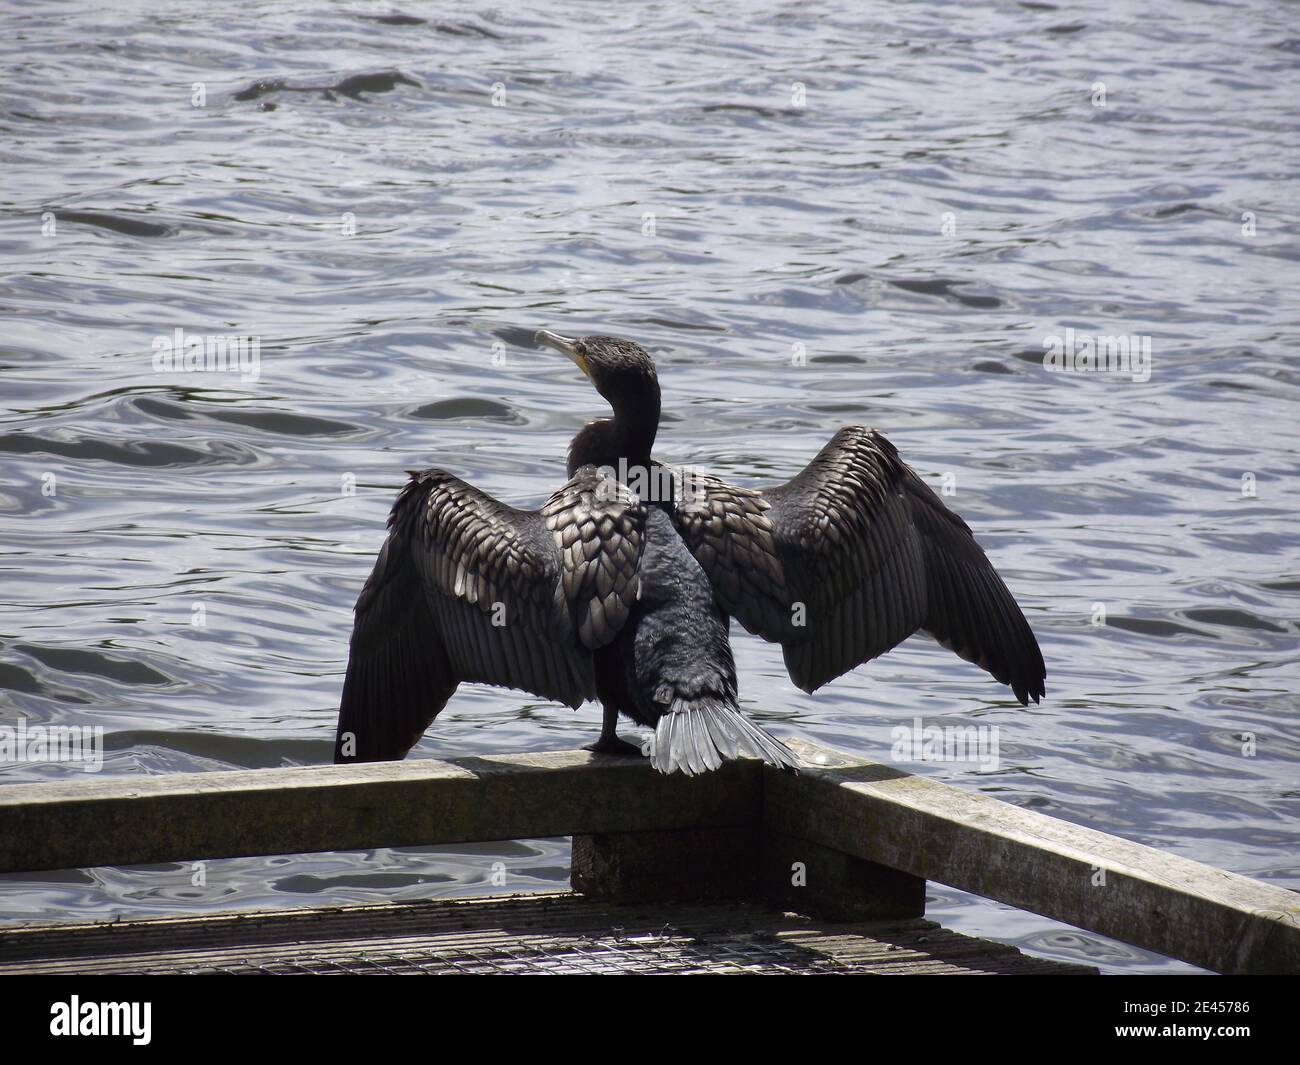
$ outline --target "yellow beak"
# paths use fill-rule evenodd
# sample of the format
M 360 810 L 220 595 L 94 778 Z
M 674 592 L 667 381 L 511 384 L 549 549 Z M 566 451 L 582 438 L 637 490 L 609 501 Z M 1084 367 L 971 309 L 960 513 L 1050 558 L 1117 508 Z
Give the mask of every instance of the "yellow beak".
M 585 357 L 578 351 L 578 338 L 571 338 L 546 330 L 540 330 L 536 335 L 537 341 L 562 353 L 572 360 L 584 374 L 590 380 L 590 372 Z

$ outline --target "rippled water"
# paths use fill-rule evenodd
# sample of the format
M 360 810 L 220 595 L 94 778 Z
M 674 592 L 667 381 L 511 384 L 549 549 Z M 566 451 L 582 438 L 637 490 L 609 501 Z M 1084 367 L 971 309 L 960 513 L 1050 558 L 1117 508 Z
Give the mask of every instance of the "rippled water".
M 210 3 L 8 5 L 0 45 L 0 284 L 3 420 L 0 430 L 0 718 L 105 727 L 107 773 L 128 775 L 328 761 L 351 614 L 404 469 L 438 463 L 510 502 L 535 504 L 560 482 L 568 437 L 603 406 L 567 363 L 532 347 L 533 330 L 609 331 L 641 339 L 658 357 L 666 414 L 659 455 L 753 484 L 793 475 L 841 423 L 876 425 L 975 527 L 1038 632 L 1049 666 L 1048 700 L 1025 711 L 975 669 L 919 639 L 809 698 L 791 685 L 776 647 L 736 635 L 744 706 L 773 729 L 884 760 L 896 724 L 998 725 L 1001 769 L 926 763 L 915 771 L 1240 872 L 1300 887 L 1296 501 L 1300 496 L 1300 230 L 1296 213 L 1300 38 L 1288 5 L 967 3 L 543 4 L 468 10 L 462 5 Z M 567 877 L 564 841 L 212 862 L 202 887 L 186 865 L 2 878 L 0 919 L 45 919 L 472 892 L 504 861 L 514 888 L 553 887 Z M 592 738 L 599 715 L 464 687 L 418 748 L 422 755 L 573 747 Z M 930 911 L 952 926 L 1110 968 L 1174 968 L 1171 962 L 937 887 Z M 1044 339 L 1065 332 L 1150 336 L 1151 376 L 1047 372 Z M 175 331 L 258 337 L 258 374 L 155 372 L 152 342 Z M 4 782 L 74 777 L 75 767 L 0 765 Z

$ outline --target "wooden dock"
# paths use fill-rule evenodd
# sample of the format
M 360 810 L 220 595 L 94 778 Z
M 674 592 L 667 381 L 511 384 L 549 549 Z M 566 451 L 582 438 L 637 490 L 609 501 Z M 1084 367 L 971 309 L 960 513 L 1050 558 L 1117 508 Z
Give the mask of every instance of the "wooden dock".
M 0 974 L 60 974 L 477 974 L 1030 975 L 1091 974 L 1096 970 L 1028 957 L 1015 948 L 957 934 L 924 919 L 862 923 L 825 923 L 746 902 L 611 904 L 570 892 L 502 897 L 303 909 L 252 915 L 225 915 L 0 932 Z
M 573 836 L 573 894 L 397 904 L 0 931 L 0 972 L 232 971 L 617 971 L 1078 972 L 923 922 L 926 880 L 960 888 L 1219 972 L 1300 973 L 1300 894 L 805 742 L 793 744 L 807 768 L 797 777 L 748 761 L 695 779 L 657 775 L 646 764 L 575 752 L 191 774 L 8 786 L 0 790 L 0 872 L 192 861 L 209 858 Z

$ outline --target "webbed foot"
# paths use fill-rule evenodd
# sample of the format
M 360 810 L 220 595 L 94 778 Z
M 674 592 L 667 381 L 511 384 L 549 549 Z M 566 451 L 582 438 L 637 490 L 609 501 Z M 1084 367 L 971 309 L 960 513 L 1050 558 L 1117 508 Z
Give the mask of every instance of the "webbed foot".
M 645 757 L 642 749 L 637 745 L 621 739 L 616 736 L 602 736 L 594 743 L 586 746 L 582 749 L 596 753 L 627 757 Z

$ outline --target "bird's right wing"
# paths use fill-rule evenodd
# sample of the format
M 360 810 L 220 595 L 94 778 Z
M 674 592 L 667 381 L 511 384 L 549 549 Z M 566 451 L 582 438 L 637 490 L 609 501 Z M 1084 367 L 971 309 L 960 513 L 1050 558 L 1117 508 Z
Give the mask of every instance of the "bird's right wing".
M 787 482 L 761 490 L 739 488 L 712 477 L 691 475 L 674 517 L 678 530 L 710 579 L 718 603 L 752 632 L 783 645 L 786 665 L 794 682 L 808 692 L 887 651 L 919 629 L 1010 686 L 1022 704 L 1044 695 L 1045 666 L 1038 645 L 1018 605 L 962 519 L 948 509 L 878 432 L 851 425 L 839 431 L 799 475 Z
M 361 761 L 401 758 L 415 743 L 462 680 L 515 688 L 574 706 L 595 695 L 592 652 L 615 638 L 639 593 L 638 571 L 646 523 L 646 509 L 621 485 L 584 466 L 536 512 L 510 508 L 441 469 L 413 474 L 390 513 L 388 537 L 358 600 L 336 738 L 335 761 Z

